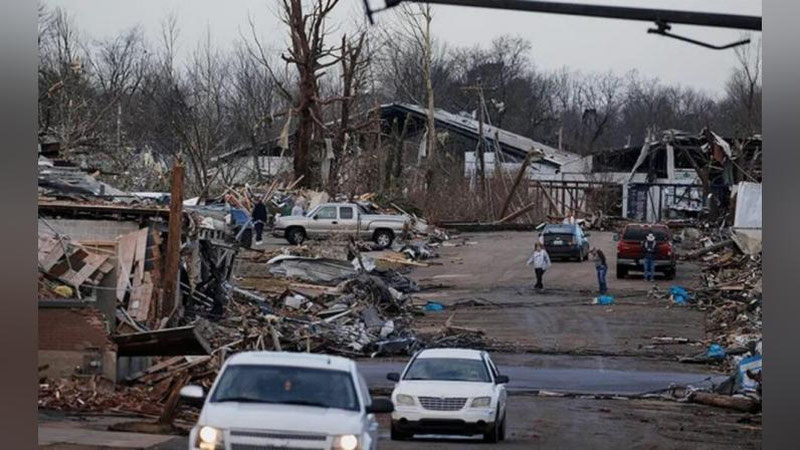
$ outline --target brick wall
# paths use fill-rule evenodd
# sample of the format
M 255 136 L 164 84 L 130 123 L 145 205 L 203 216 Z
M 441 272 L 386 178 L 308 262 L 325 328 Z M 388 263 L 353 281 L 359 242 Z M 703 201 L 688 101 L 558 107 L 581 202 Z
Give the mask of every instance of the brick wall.
M 38 331 L 39 335 L 38 366 L 47 366 L 47 369 L 39 372 L 40 376 L 54 378 L 69 377 L 76 374 L 98 374 L 111 381 L 116 381 L 116 348 L 107 331 L 104 314 L 98 309 L 90 306 L 70 307 L 39 304 L 38 313 Z
M 38 315 L 39 350 L 48 350 L 78 351 L 88 349 L 113 350 L 114 345 L 109 336 L 105 322 L 105 317 L 101 311 L 92 307 L 67 308 L 63 307 L 39 307 Z

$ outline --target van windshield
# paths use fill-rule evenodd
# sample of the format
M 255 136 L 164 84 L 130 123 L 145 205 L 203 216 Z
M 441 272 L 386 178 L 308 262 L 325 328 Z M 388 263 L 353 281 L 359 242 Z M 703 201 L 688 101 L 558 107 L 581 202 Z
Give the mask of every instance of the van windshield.
M 359 403 L 351 375 L 343 371 L 284 366 L 248 365 L 233 365 L 226 368 L 210 400 L 212 402 L 266 403 L 309 406 L 359 411 Z
M 441 358 L 417 358 L 408 370 L 404 378 L 407 380 L 431 380 L 454 381 L 491 382 L 485 363 L 481 360 L 473 359 Z

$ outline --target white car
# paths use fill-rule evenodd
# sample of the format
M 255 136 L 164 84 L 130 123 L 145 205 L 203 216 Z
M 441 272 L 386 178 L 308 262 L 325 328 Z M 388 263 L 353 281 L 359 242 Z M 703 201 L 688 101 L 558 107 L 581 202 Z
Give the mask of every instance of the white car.
M 197 401 L 204 401 L 198 422 L 190 432 L 189 448 L 196 450 L 242 450 L 260 448 L 295 448 L 345 450 L 377 449 L 378 423 L 373 413 L 390 413 L 393 407 L 388 399 L 371 399 L 365 382 L 351 359 L 318 354 L 278 352 L 243 352 L 230 357 L 225 363 L 206 397 L 201 386 L 184 386 L 180 392 L 183 397 Z
M 391 429 L 391 440 L 404 440 L 416 434 L 445 434 L 468 435 L 482 434 L 485 441 L 494 443 L 505 438 L 507 393 L 504 384 L 508 382 L 508 377 L 500 375 L 486 351 L 462 349 L 427 349 L 414 354 L 402 374 L 388 373 L 387 379 L 397 382 L 392 394 L 392 401 L 395 408 L 392 414 Z

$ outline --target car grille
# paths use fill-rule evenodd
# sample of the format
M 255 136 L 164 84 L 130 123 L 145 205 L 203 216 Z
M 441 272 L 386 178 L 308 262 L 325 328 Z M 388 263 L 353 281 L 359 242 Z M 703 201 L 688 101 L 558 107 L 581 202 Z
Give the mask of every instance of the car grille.
M 243 430 L 231 430 L 231 436 L 235 437 L 239 436 L 272 439 L 304 440 L 305 441 L 326 441 L 326 435 L 302 434 L 292 433 L 266 432 Z
M 291 432 L 271 431 L 245 430 L 230 430 L 230 446 L 231 450 L 262 450 L 285 449 L 323 449 L 328 447 L 327 435 L 323 434 L 311 434 Z
M 307 447 L 278 446 L 266 445 L 262 445 L 242 444 L 232 443 L 231 446 L 231 450 L 300 450 L 307 449 Z
M 448 398 L 426 397 L 419 397 L 420 403 L 424 409 L 440 411 L 457 411 L 463 408 L 467 399 L 459 397 Z

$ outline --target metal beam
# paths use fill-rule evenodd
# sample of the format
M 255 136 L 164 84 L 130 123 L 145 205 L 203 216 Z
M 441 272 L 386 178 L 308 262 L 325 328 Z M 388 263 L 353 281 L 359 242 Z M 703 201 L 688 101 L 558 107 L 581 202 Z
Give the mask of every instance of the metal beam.
M 386 8 L 391 8 L 403 2 L 425 3 L 447 5 L 477 7 L 582 16 L 616 19 L 703 26 L 762 31 L 762 18 L 757 16 L 748 16 L 727 14 L 628 7 L 565 3 L 534 0 L 386 0 Z M 374 12 L 368 9 L 368 15 Z

